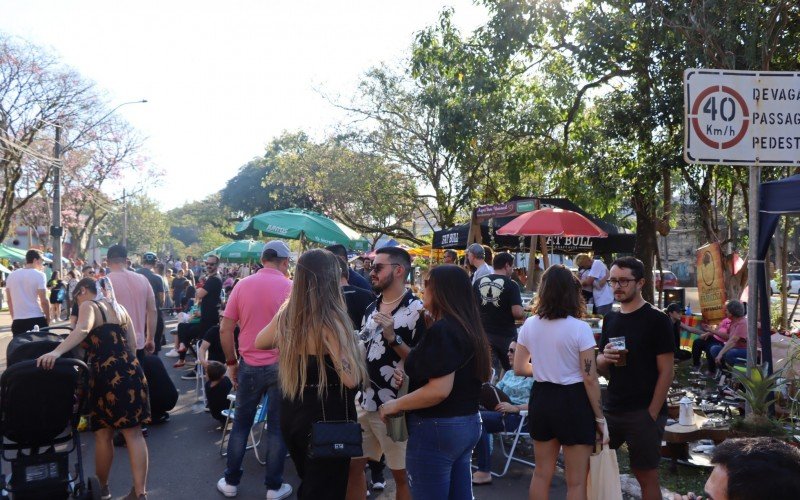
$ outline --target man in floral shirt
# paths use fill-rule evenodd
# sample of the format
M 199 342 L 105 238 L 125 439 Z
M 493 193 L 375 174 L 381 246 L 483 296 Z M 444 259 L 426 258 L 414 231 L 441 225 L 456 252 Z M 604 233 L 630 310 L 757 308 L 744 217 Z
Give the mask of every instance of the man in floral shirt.
M 358 397 L 358 420 L 364 432 L 363 450 L 365 457 L 351 460 L 347 499 L 362 499 L 366 496 L 364 471 L 367 459 L 378 461 L 384 454 L 397 486 L 396 499 L 411 500 L 406 477 L 405 464 L 406 442 L 393 442 L 387 435 L 387 430 L 378 413 L 380 405 L 397 397 L 398 388 L 393 385 L 393 374 L 396 367 L 400 365 L 424 333 L 424 315 L 422 301 L 405 287 L 405 279 L 411 269 L 411 258 L 405 250 L 395 247 L 387 247 L 377 250 L 370 274 L 372 286 L 379 297 L 367 310 L 361 334 L 365 347 L 369 384 Z

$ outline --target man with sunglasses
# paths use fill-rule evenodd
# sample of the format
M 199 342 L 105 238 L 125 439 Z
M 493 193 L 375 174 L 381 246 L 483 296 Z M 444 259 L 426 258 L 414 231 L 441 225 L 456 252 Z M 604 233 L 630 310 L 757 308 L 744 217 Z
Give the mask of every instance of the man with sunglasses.
M 620 302 L 620 312 L 609 312 L 604 319 L 599 345 L 601 352 L 597 358 L 597 370 L 610 380 L 603 410 L 608 424 L 611 448 L 616 449 L 627 441 L 632 472 L 641 486 L 643 500 L 661 499 L 658 472 L 661 444 L 667 417 L 666 396 L 673 378 L 674 346 L 671 323 L 667 315 L 643 299 L 641 291 L 645 284 L 643 263 L 634 257 L 616 259 L 611 268 L 609 281 L 616 301 Z M 619 350 L 609 340 L 623 337 L 627 354 L 623 364 Z

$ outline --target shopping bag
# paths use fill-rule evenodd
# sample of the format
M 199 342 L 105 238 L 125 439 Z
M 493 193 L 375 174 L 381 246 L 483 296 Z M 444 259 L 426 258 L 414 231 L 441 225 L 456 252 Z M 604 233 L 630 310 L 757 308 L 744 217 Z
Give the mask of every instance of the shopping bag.
M 609 448 L 602 445 L 600 451 L 590 457 L 589 472 L 587 483 L 587 496 L 588 500 L 622 500 L 622 496 L 620 479 L 616 451 Z

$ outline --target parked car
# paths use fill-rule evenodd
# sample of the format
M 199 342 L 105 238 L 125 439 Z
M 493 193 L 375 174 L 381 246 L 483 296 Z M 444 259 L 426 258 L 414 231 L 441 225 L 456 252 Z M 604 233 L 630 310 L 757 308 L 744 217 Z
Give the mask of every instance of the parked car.
M 787 273 L 787 285 L 789 294 L 800 294 L 800 273 Z
M 663 286 L 667 288 L 672 288 L 678 286 L 678 279 L 676 275 L 670 271 L 663 271 Z M 653 272 L 653 280 L 657 291 L 662 289 L 662 280 L 660 272 L 661 271 L 655 270 Z

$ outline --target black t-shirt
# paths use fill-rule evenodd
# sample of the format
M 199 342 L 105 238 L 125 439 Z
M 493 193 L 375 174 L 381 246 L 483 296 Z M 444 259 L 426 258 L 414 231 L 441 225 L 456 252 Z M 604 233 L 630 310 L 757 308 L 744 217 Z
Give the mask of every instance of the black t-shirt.
M 621 412 L 638 410 L 648 408 L 653 397 L 658 376 L 656 355 L 667 353 L 674 353 L 674 345 L 672 321 L 667 315 L 648 303 L 631 313 L 611 312 L 605 316 L 599 346 L 601 353 L 611 337 L 625 337 L 627 353 L 627 362 L 625 367 L 610 366 L 610 379 L 604 409 L 610 412 Z M 662 412 L 667 411 L 665 402 Z
M 202 298 L 200 306 L 201 316 L 201 322 L 207 325 L 213 325 L 219 323 L 219 306 L 221 302 L 222 282 L 219 276 L 215 275 L 207 278 L 202 288 L 206 291 L 206 295 Z
M 229 409 L 230 403 L 227 398 L 233 387 L 231 382 L 228 378 L 223 376 L 223 377 L 218 384 L 212 387 L 210 381 L 205 382 L 205 392 L 210 412 L 213 418 L 222 421 L 226 418 L 221 414 L 222 410 Z
M 517 305 L 522 306 L 522 301 L 519 286 L 508 277 L 496 274 L 491 274 L 480 278 L 472 285 L 477 299 L 484 329 L 488 337 L 498 337 L 503 339 L 516 338 L 517 332 L 514 318 L 512 312 L 512 306 Z
M 163 307 L 163 295 L 160 300 L 158 293 L 165 294 L 164 283 L 162 277 L 156 274 L 151 270 L 142 266 L 136 272 L 146 277 L 152 287 L 156 301 L 156 307 L 160 309 Z
M 185 284 L 188 280 L 184 277 L 177 277 L 174 278 L 171 286 L 172 288 L 173 297 L 177 297 L 179 295 L 184 295 L 184 290 Z
M 375 297 L 373 293 L 367 290 L 349 285 L 345 285 L 341 288 L 346 303 L 347 309 L 353 325 L 353 329 L 360 329 L 368 307 L 375 301 Z
M 445 400 L 435 406 L 412 411 L 414 415 L 430 418 L 443 418 L 470 415 L 478 412 L 482 381 L 475 375 L 475 357 L 466 332 L 456 320 L 445 318 L 435 322 L 425 332 L 422 338 L 406 357 L 405 370 L 410 379 L 409 393 L 425 385 L 432 378 L 440 377 L 455 372 L 452 390 Z

